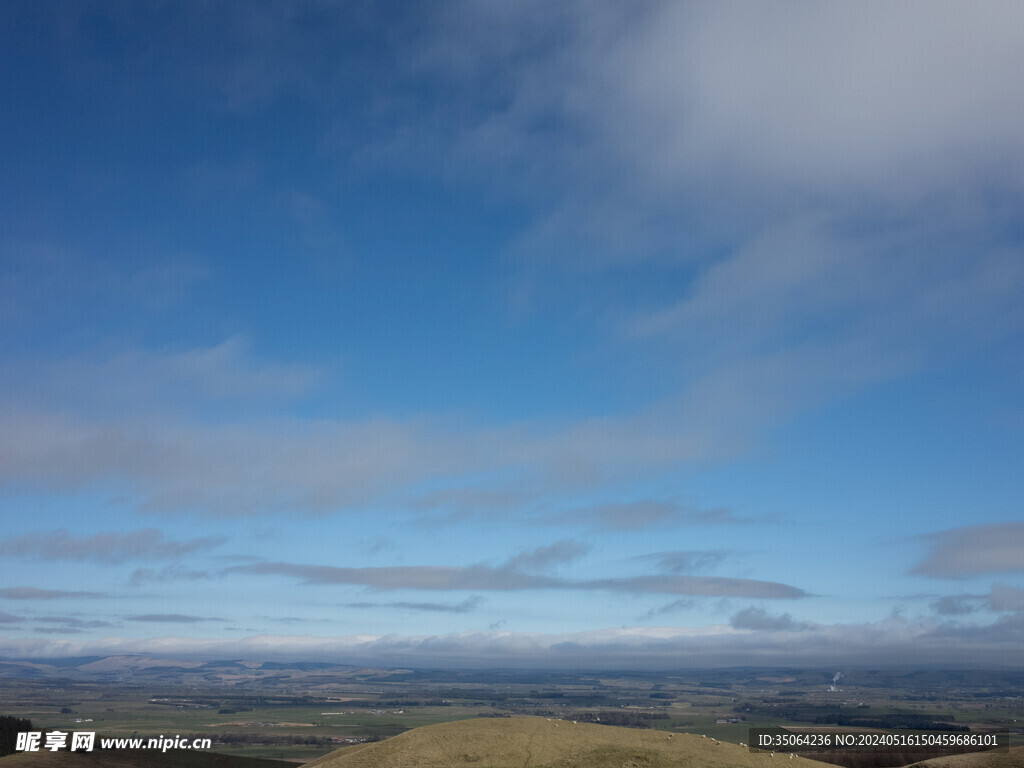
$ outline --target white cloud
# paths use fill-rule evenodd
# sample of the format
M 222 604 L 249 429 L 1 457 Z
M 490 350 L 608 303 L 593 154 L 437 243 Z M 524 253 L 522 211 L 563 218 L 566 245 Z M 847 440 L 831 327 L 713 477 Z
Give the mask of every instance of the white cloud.
M 222 415 L 228 408 L 239 409 L 246 405 L 293 401 L 310 392 L 322 379 L 318 372 L 305 366 L 274 363 L 254 357 L 246 338 L 234 336 L 212 346 L 156 351 L 129 347 L 117 349 L 100 347 L 65 358 L 53 358 L 45 362 L 21 360 L 8 366 L 0 384 L 7 398 L 17 402 L 20 411 L 44 410 L 58 404 L 61 409 L 106 418 L 129 412 L 153 414 L 166 412 L 187 413 L 204 410 L 215 404 Z
M 952 181 L 963 183 L 975 169 L 995 171 L 1008 160 L 1018 168 L 1024 153 L 1024 108 L 1012 95 L 1024 70 L 1024 57 L 1012 31 L 1024 22 L 1021 6 L 1011 2 L 991 3 L 977 13 L 958 4 L 911 2 L 869 8 L 854 5 L 756 4 L 662 4 L 625 35 L 603 70 L 615 101 L 633 106 L 633 111 L 609 111 L 605 116 L 646 155 L 648 173 L 707 176 L 732 171 L 757 191 L 795 190 L 844 196 L 866 189 L 884 196 L 948 187 Z
M 545 210 L 524 240 L 530 250 L 588 260 L 648 260 L 708 234 L 741 233 L 802 208 L 837 209 L 885 204 L 901 213 L 919 203 L 970 207 L 972 196 L 984 188 L 1021 190 L 1024 153 L 1024 109 L 1015 95 L 1024 73 L 1024 58 L 1014 32 L 1024 23 L 1024 11 L 1013 2 L 994 2 L 977 12 L 952 3 L 904 2 L 883 7 L 652 2 L 624 6 L 569 3 L 553 14 L 522 3 L 513 7 L 452 5 L 424 28 L 421 50 L 408 75 L 445 84 L 448 109 L 401 127 L 379 147 L 409 163 L 428 155 L 482 180 L 495 179 Z
M 416 484 L 428 479 L 449 478 L 479 483 L 483 473 L 518 472 L 521 486 L 533 495 L 542 490 L 550 494 L 655 472 L 671 463 L 721 456 L 727 450 L 710 431 L 704 434 L 685 424 L 686 413 L 669 406 L 619 418 L 596 418 L 558 425 L 520 424 L 470 426 L 438 419 L 344 421 L 289 418 L 248 420 L 244 423 L 204 423 L 184 418 L 156 417 L 96 419 L 64 412 L 14 409 L 0 420 L 0 486 L 25 490 L 60 492 L 99 488 L 130 494 L 143 511 L 204 512 L 238 516 L 293 511 L 325 512 L 352 505 L 407 498 Z

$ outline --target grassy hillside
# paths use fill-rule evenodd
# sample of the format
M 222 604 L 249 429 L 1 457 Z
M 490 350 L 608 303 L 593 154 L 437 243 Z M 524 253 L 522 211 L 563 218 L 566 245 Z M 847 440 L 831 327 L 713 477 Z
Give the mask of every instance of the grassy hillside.
M 339 750 L 307 764 L 306 768 L 507 768 L 731 768 L 751 768 L 777 766 L 784 760 L 787 768 L 824 768 L 825 764 L 800 758 L 790 759 L 785 755 L 751 754 L 746 748 L 689 734 L 670 735 L 662 731 L 632 729 L 531 717 L 515 717 L 466 720 L 414 729 L 385 741 Z
M 913 764 L 913 768 L 1021 768 L 1024 764 L 1024 747 L 1013 747 L 1007 752 L 999 753 L 995 752 L 983 753 L 937 758 Z
M 173 750 L 166 753 L 148 750 L 118 750 L 77 753 L 62 750 L 55 752 L 43 751 L 11 754 L 0 759 L 0 768 L 295 768 L 295 764 L 282 761 L 233 756 L 204 751 Z

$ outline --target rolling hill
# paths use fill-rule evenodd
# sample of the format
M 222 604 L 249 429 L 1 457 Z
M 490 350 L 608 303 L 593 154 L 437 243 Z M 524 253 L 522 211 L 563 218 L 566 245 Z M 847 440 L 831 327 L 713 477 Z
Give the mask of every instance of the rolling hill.
M 752 754 L 747 748 L 692 734 L 669 734 L 663 731 L 643 730 L 531 717 L 514 717 L 465 720 L 413 729 L 385 741 L 344 748 L 306 764 L 306 768 L 491 768 L 666 768 L 755 768 L 780 765 L 782 760 L 790 768 L 824 768 L 827 764 L 779 753 L 772 757 L 767 754 Z

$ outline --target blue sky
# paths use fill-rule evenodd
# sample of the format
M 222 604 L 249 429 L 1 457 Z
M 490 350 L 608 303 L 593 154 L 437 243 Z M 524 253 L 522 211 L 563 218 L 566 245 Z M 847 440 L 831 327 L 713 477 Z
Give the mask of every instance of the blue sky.
M 1024 355 L 1024 115 L 1021 5 L 592 4 L 488 3 L 12 3 L 0 8 L 0 133 L 5 149 L 0 178 L 0 515 L 0 654 L 33 657 L 130 652 L 414 665 L 681 667 L 726 664 L 1024 664 Z

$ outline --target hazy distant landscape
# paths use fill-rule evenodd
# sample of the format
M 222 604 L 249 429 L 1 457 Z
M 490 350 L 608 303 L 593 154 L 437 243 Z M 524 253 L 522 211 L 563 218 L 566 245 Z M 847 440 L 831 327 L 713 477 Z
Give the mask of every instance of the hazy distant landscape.
M 1024 673 L 1003 671 L 889 670 L 756 669 L 682 670 L 666 673 L 376 669 L 321 663 L 202 662 L 138 656 L 70 659 L 58 666 L 38 661 L 5 661 L 0 668 L 0 713 L 31 719 L 34 728 L 95 731 L 114 737 L 175 735 L 212 738 L 212 752 L 247 758 L 308 761 L 330 754 L 377 754 L 383 768 L 391 751 L 366 751 L 365 747 L 420 728 L 454 722 L 527 717 L 553 739 L 555 724 L 597 726 L 573 748 L 591 750 L 591 759 L 614 744 L 631 750 L 630 739 L 676 751 L 684 741 L 663 745 L 656 739 L 688 734 L 730 746 L 717 754 L 742 755 L 751 728 L 784 728 L 793 733 L 829 729 L 925 733 L 1010 733 L 1013 745 L 1024 745 Z M 840 752 L 792 750 L 820 760 L 859 768 L 906 765 L 936 754 L 935 750 L 892 750 L 870 757 L 853 749 Z M 457 747 L 481 754 L 482 765 L 513 764 L 509 751 L 524 749 L 523 745 L 486 748 L 480 745 Z M 472 729 L 496 727 L 483 724 L 462 732 L 471 741 L 482 736 Z M 638 737 L 598 726 L 649 733 Z M 192 765 L 187 754 L 176 752 L 183 765 Z M 758 760 L 721 765 L 761 765 Z

